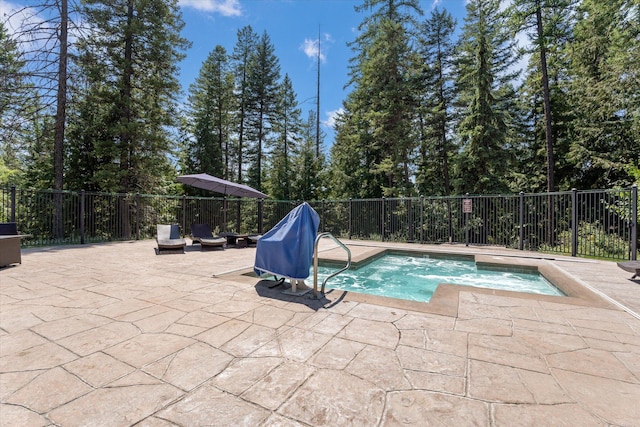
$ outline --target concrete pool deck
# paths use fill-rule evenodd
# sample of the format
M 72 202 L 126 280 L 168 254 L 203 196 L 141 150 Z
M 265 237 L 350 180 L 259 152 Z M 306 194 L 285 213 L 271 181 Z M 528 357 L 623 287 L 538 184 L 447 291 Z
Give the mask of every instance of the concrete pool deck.
M 406 305 L 396 301 L 328 291 L 327 302 L 283 295 L 257 279 L 238 274 L 252 267 L 256 248 L 201 251 L 189 245 L 185 254 L 155 255 L 155 240 L 22 250 L 22 264 L 0 270 L 0 426 L 202 426 L 305 426 L 484 425 L 489 426 L 536 425 L 640 425 L 640 284 L 613 263 L 492 248 L 347 242 L 356 257 L 383 247 L 484 255 L 485 259 L 539 264 L 588 288 L 586 293 L 563 300 L 450 286 L 437 304 Z M 322 243 L 322 257 L 340 257 L 330 244 Z

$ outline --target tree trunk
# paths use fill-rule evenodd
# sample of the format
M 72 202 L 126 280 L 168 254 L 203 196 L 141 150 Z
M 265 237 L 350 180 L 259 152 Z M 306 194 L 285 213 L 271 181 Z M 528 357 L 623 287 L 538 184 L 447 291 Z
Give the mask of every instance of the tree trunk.
M 132 114 L 131 110 L 132 100 L 132 93 L 131 80 L 133 72 L 132 58 L 133 44 L 133 29 L 134 7 L 133 0 L 128 0 L 127 11 L 127 23 L 125 28 L 124 49 L 124 66 L 122 79 L 121 102 L 123 107 L 122 112 L 122 131 L 120 135 L 121 148 L 120 153 L 121 159 L 120 164 L 121 174 L 121 191 L 126 193 L 130 191 L 131 182 L 130 177 L 132 146 L 131 148 L 131 128 Z
M 66 113 L 67 88 L 68 36 L 68 5 L 67 0 L 60 0 L 60 11 L 59 52 L 58 75 L 57 104 L 55 120 L 54 143 L 54 187 L 56 191 L 54 198 L 55 214 L 55 222 L 54 231 L 56 240 L 61 240 L 64 236 L 63 213 L 63 193 L 62 195 L 64 176 L 63 170 L 64 166 L 64 144 Z
M 121 143 L 121 164 L 120 162 L 122 192 L 127 193 L 132 191 L 132 181 L 131 171 L 134 169 L 132 165 L 132 158 L 134 150 L 131 133 L 132 113 L 131 109 L 132 101 L 132 86 L 131 81 L 133 73 L 133 64 L 132 60 L 133 50 L 133 35 L 134 5 L 134 0 L 128 0 L 127 11 L 127 24 L 125 30 L 125 41 L 123 79 L 122 83 L 121 100 L 123 107 L 122 116 L 123 130 L 120 135 Z M 121 233 L 122 237 L 128 238 L 131 234 L 131 224 L 129 220 L 129 206 L 127 198 L 124 196 L 120 198 L 120 214 L 122 229 Z
M 554 156 L 553 152 L 554 148 L 552 129 L 552 123 L 549 84 L 546 55 L 546 50 L 544 40 L 542 17 L 540 0 L 536 0 L 535 4 L 536 9 L 537 32 L 540 57 L 540 63 L 542 78 L 544 108 L 546 141 L 547 155 L 547 192 L 550 193 L 554 191 Z M 555 240 L 554 211 L 553 197 L 549 196 L 548 209 L 548 219 L 547 242 L 549 245 L 553 245 Z
M 542 76 L 543 95 L 544 105 L 545 127 L 547 154 L 547 192 L 554 192 L 554 146 L 552 130 L 552 122 L 550 98 L 549 82 L 546 55 L 546 50 L 544 42 L 543 26 L 540 1 L 536 0 L 536 11 L 537 31 L 540 54 L 540 64 Z

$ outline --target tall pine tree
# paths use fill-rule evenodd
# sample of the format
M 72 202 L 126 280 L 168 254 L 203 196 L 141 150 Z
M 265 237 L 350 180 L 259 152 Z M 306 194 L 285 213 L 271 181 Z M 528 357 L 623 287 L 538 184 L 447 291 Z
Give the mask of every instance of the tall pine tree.
M 606 2 L 591 0 L 583 0 L 579 7 L 572 42 L 569 48 L 571 63 L 571 97 L 575 118 L 572 123 L 573 135 L 569 158 L 575 168 L 575 184 L 580 188 L 605 188 L 615 185 L 630 185 L 634 180 L 631 170 L 640 163 L 640 135 L 638 126 L 640 114 L 640 86 L 639 81 L 640 51 L 640 7 L 635 0 L 614 0 Z
M 307 119 L 302 125 L 300 137 L 301 137 L 299 149 L 292 160 L 293 168 L 291 200 L 297 200 L 310 201 L 323 199 L 326 195 L 326 187 L 327 171 L 325 165 L 325 156 L 321 149 L 315 144 L 319 141 L 321 146 L 324 139 L 321 133 L 318 137 L 317 114 L 315 111 L 310 111 Z
M 23 68 L 25 64 L 17 47 L 16 41 L 10 37 L 3 23 L 0 21 L 0 186 L 13 185 L 17 184 L 23 164 L 19 159 L 24 149 L 24 141 L 22 133 L 25 129 L 25 118 L 29 116 L 29 103 L 23 101 L 29 91 L 22 74 Z
M 462 146 L 461 155 L 458 160 L 456 189 L 458 193 L 499 193 L 508 190 L 507 176 L 510 160 L 507 145 L 510 122 L 509 108 L 515 96 L 511 82 L 515 76 L 511 69 L 515 60 L 513 39 L 507 28 L 504 16 L 500 11 L 500 2 L 496 0 L 470 0 L 467 4 L 467 13 L 461 39 L 457 69 L 457 101 L 460 117 L 457 130 Z
M 452 140 L 451 131 L 453 124 L 453 61 L 455 44 L 453 38 L 456 22 L 446 10 L 440 10 L 436 8 L 422 26 L 421 37 L 419 38 L 420 52 L 423 64 L 420 104 L 418 121 L 420 125 L 420 140 L 416 182 L 420 194 L 435 195 L 451 195 L 450 163 L 456 148 Z
M 85 16 L 92 29 L 79 44 L 78 68 L 84 79 L 77 87 L 78 104 L 74 116 L 74 131 L 69 141 L 71 145 L 77 144 L 84 148 L 72 150 L 76 155 L 85 148 L 95 165 L 91 182 L 101 190 L 123 192 L 162 192 L 165 179 L 171 172 L 168 157 L 173 145 L 168 129 L 176 124 L 176 96 L 180 89 L 177 77 L 177 64 L 184 56 L 182 51 L 188 44 L 179 34 L 183 26 L 177 0 L 116 0 L 108 2 L 86 0 Z M 85 177 L 77 177 L 83 182 Z
M 280 88 L 271 121 L 272 136 L 269 141 L 269 156 L 270 160 L 269 175 L 269 195 L 279 200 L 290 200 L 292 196 L 292 182 L 294 178 L 293 157 L 297 154 L 302 124 L 297 98 L 291 80 L 287 74 L 284 78 Z
M 248 140 L 252 144 L 249 152 L 250 162 L 248 173 L 248 181 L 249 185 L 261 191 L 264 171 L 263 166 L 266 152 L 265 145 L 271 129 L 271 124 L 278 96 L 280 73 L 280 65 L 273 45 L 268 34 L 264 31 L 249 62 L 248 99 L 246 114 L 247 124 L 246 128 Z
M 360 34 L 351 46 L 355 54 L 350 71 L 350 82 L 354 87 L 344 104 L 345 112 L 338 127 L 333 157 L 336 174 L 345 174 L 347 179 L 341 189 L 348 192 L 342 196 L 376 197 L 409 195 L 413 194 L 411 155 L 415 147 L 413 125 L 417 104 L 415 87 L 417 62 L 418 58 L 410 42 L 416 30 L 415 16 L 422 13 L 416 0 L 367 0 L 355 10 L 370 13 L 359 27 Z M 347 181 L 353 181 L 353 186 Z
M 569 39 L 573 12 L 570 0 L 517 0 L 509 10 L 510 18 L 516 29 L 524 32 L 528 36 L 529 44 L 525 51 L 531 55 L 519 93 L 521 114 L 520 119 L 521 132 L 518 136 L 518 144 L 512 148 L 519 164 L 517 172 L 512 183 L 512 190 L 517 191 L 540 192 L 552 189 L 567 190 L 572 188 L 573 171 L 568 167 L 566 159 L 570 137 L 568 124 L 573 116 L 570 107 L 567 83 L 568 79 L 566 53 L 567 43 Z M 549 164 L 553 164 L 553 170 L 549 169 Z M 547 71 L 543 73 L 543 63 Z M 554 159 L 551 163 L 549 153 Z M 545 90 L 545 79 L 548 90 Z
M 194 83 L 190 85 L 187 116 L 190 121 L 191 140 L 187 144 L 186 156 L 187 173 L 204 173 L 224 178 L 228 178 L 229 141 L 232 130 L 232 117 L 235 107 L 233 76 L 231 71 L 229 59 L 225 49 L 219 44 L 209 55 L 203 64 L 199 74 Z
M 247 126 L 248 128 L 247 116 L 250 105 L 250 91 L 249 87 L 250 77 L 250 66 L 252 57 L 255 52 L 258 40 L 258 37 L 250 26 L 246 26 L 237 31 L 237 41 L 232 54 L 233 71 L 235 79 L 236 102 L 237 108 L 235 119 L 235 130 L 232 148 L 234 154 L 227 152 L 227 157 L 231 159 L 231 166 L 235 166 L 235 180 L 239 183 L 244 182 L 245 178 L 245 169 L 247 145 Z

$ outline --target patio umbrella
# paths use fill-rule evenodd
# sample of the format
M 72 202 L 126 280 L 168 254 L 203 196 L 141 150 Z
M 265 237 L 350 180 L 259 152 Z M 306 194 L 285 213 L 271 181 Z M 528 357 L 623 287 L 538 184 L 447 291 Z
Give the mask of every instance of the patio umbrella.
M 188 185 L 218 193 L 228 196 L 254 198 L 267 198 L 267 195 L 253 188 L 246 185 L 236 183 L 212 176 L 205 173 L 200 174 L 178 176 L 177 181 Z
M 177 177 L 177 181 L 182 183 L 188 185 L 218 193 L 228 196 L 254 198 L 264 199 L 269 196 L 249 186 L 236 183 L 212 176 L 205 173 L 200 174 L 186 175 Z M 226 197 L 223 204 L 223 217 L 222 230 L 226 232 L 227 218 L 227 202 Z M 240 205 L 238 202 L 236 216 L 236 227 L 239 232 L 241 220 L 240 219 L 241 214 L 240 209 Z M 261 204 L 259 208 L 261 211 Z

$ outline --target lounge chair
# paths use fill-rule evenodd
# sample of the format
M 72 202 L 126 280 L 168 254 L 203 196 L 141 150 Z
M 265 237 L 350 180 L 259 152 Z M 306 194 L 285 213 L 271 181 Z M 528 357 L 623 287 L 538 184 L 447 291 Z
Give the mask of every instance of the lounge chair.
M 185 239 L 181 238 L 178 224 L 157 224 L 157 235 L 156 239 L 158 247 L 158 253 L 173 253 L 175 252 L 184 253 L 184 249 L 186 245 Z
M 249 234 L 247 238 L 247 241 L 248 245 L 257 245 L 258 240 L 262 237 L 262 234 Z
M 212 248 L 219 247 L 224 250 L 224 244 L 228 241 L 223 237 L 217 237 L 213 236 L 212 232 L 208 224 L 191 224 L 191 234 L 192 244 L 200 243 L 202 251 L 206 247 L 210 247 Z
M 25 238 L 32 236 L 19 233 L 17 229 L 17 223 L 13 222 L 8 223 L 0 223 L 0 267 L 2 267 L 17 263 L 21 265 L 21 239 Z
M 631 279 L 635 279 L 636 277 L 640 276 L 640 261 L 628 261 L 624 262 L 618 262 L 617 265 L 622 269 L 626 271 L 634 274 L 631 278 Z

